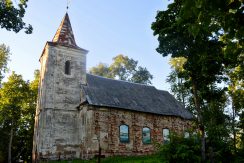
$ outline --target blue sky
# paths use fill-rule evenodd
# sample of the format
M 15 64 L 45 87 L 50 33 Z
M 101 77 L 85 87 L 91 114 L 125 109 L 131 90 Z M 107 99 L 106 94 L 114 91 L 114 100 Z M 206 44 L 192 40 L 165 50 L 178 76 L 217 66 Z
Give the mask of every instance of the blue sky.
M 111 64 L 113 56 L 122 54 L 139 61 L 139 65 L 147 68 L 154 77 L 153 81 L 153 85 L 160 89 L 169 90 L 169 86 L 165 81 L 170 71 L 170 67 L 168 64 L 168 58 L 164 58 L 155 51 L 158 45 L 157 38 L 153 36 L 153 32 L 151 29 L 151 24 L 155 19 L 157 11 L 166 9 L 167 5 L 170 2 L 166 0 L 119 0 L 72 0 L 68 11 L 76 41 L 77 45 L 90 51 L 87 56 L 87 69 L 98 64 L 99 62 Z M 18 33 L 10 32 L 0 28 L 0 43 L 4 43 L 10 47 L 12 55 L 9 65 L 10 70 L 14 71 L 19 74 L 22 74 L 25 80 L 32 80 L 34 70 L 40 68 L 39 58 L 46 42 L 52 40 L 55 33 L 66 11 L 67 0 L 44 0 L 40 1 L 34 0 L 29 0 L 24 21 L 30 24 L 34 27 L 33 34 L 27 35 L 22 31 Z

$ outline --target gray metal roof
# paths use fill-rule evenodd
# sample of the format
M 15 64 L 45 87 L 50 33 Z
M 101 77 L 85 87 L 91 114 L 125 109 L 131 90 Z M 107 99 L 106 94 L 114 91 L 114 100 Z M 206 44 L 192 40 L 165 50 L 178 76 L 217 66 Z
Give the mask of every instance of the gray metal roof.
M 87 73 L 87 85 L 83 85 L 83 90 L 85 94 L 85 99 L 90 105 L 110 107 L 124 109 L 134 111 L 164 115 L 168 115 L 181 117 L 185 119 L 190 119 L 194 116 L 187 110 L 170 94 L 166 91 L 159 90 L 152 86 L 145 85 L 127 82 L 125 81 L 115 80 L 93 75 Z

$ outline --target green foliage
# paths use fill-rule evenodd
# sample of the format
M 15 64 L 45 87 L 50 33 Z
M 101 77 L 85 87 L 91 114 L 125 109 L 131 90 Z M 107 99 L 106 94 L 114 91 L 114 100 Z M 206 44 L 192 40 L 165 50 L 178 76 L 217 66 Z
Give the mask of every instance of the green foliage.
M 0 107 L 1 115 L 5 115 L 3 116 L 1 116 L 0 122 L 7 121 L 12 121 L 12 120 L 17 122 L 20 119 L 22 110 L 23 102 L 23 101 L 27 99 L 28 85 L 24 80 L 23 80 L 21 75 L 18 75 L 13 72 L 9 78 L 8 77 L 8 82 L 3 83 L 3 86 L 0 91 L 0 98 L 1 96 Z M 12 125 L 14 125 L 10 123 L 10 127 Z
M 187 138 L 185 138 L 181 136 L 175 134 L 171 134 L 170 138 L 170 142 L 167 144 L 162 145 L 160 149 L 160 155 L 163 161 L 163 162 L 168 163 L 180 162 L 185 163 L 189 163 L 193 162 L 198 163 L 196 162 L 201 162 L 201 156 L 200 147 L 199 143 L 200 139 L 197 135 Z
M 231 126 L 225 122 L 230 118 L 225 116 L 224 109 L 226 106 L 227 98 L 224 96 L 226 89 L 222 87 L 217 88 L 218 84 L 229 79 L 227 72 L 241 66 L 240 71 L 237 73 L 238 79 L 232 82 L 231 95 L 233 106 L 242 110 L 243 108 L 242 92 L 243 88 L 239 86 L 243 84 L 243 57 L 244 29 L 243 22 L 243 13 L 244 6 L 242 0 L 218 0 L 214 1 L 208 0 L 174 0 L 168 7 L 167 11 L 159 11 L 156 17 L 156 21 L 152 23 L 153 34 L 158 36 L 159 45 L 157 51 L 164 56 L 171 55 L 172 58 L 183 57 L 187 59 L 183 66 L 183 72 L 177 71 L 176 66 L 169 79 L 174 92 L 179 95 L 185 89 L 189 90 L 191 98 L 194 102 L 194 109 L 198 119 L 199 130 L 202 132 L 202 158 L 204 161 L 205 155 L 205 141 L 204 143 L 205 128 L 209 142 L 222 143 L 226 143 L 226 139 L 230 137 L 230 131 L 225 128 Z M 180 85 L 176 82 L 180 79 L 183 79 Z M 233 122 L 237 116 L 233 114 Z M 233 131 L 237 128 L 233 125 Z M 214 150 L 219 150 L 217 146 Z M 181 89 L 182 84 L 185 88 Z M 220 117 L 213 117 L 217 115 Z
M 227 75 L 228 73 L 229 78 L 228 89 L 229 95 L 231 96 L 233 107 L 235 108 L 236 112 L 241 111 L 239 110 L 244 109 L 244 81 L 243 83 L 244 75 L 244 65 L 238 65 L 238 66 L 232 69 L 228 70 Z
M 152 85 L 151 80 L 152 78 L 153 80 L 153 77 L 148 70 L 144 67 L 139 66 L 137 70 L 135 71 L 133 75 L 129 81 L 133 82 L 134 83 L 138 83 L 150 85 L 151 83 Z
M 137 65 L 138 61 L 136 61 L 132 59 L 130 59 L 126 56 L 124 56 L 120 54 L 120 55 L 117 56 L 113 58 L 113 62 L 110 66 L 110 70 L 113 77 L 116 78 L 116 77 L 121 80 L 128 80 L 135 70 L 135 69 Z
M 15 139 L 13 137 L 19 133 L 19 129 L 18 127 L 21 123 L 21 118 L 24 113 L 23 102 L 27 99 L 28 85 L 22 78 L 22 76 L 18 75 L 13 72 L 9 78 L 8 77 L 8 82 L 3 83 L 3 85 L 0 91 L 0 99 L 1 97 L 0 106 L 0 123 L 1 129 L 6 137 L 5 140 L 7 140 L 6 142 L 2 142 L 1 145 L 6 145 L 4 149 L 4 146 L 2 151 L 8 149 L 8 154 L 9 158 L 13 159 L 12 144 L 13 144 Z M 5 148 L 8 147 L 10 148 Z
M 108 78 L 113 78 L 111 73 L 110 72 L 109 66 L 108 65 L 103 63 L 99 63 L 96 67 L 92 67 L 89 71 L 89 73 L 96 75 L 101 76 Z
M 0 133 L 1 131 L 0 138 L 0 156 L 2 163 L 7 161 L 8 152 L 7 148 L 11 140 L 12 141 L 11 150 L 12 161 L 16 161 L 21 156 L 23 160 L 31 162 L 32 146 L 33 141 L 34 122 L 34 118 L 37 98 L 39 75 L 39 71 L 35 71 L 35 79 L 30 83 L 23 80 L 21 75 L 18 75 L 13 72 L 9 77 L 7 82 L 4 82 L 0 91 Z M 12 140 L 10 139 L 11 135 L 11 131 L 13 129 Z
M 7 62 L 9 61 L 10 51 L 9 47 L 8 47 L 4 44 L 0 44 L 0 83 L 4 76 L 4 73 L 8 70 L 7 67 Z
M 239 129 L 240 127 L 240 143 L 239 147 L 241 152 L 244 153 L 244 112 L 242 109 L 242 112 L 240 114 L 240 120 L 238 126 Z
M 109 78 L 123 80 L 136 83 L 147 84 L 151 84 L 151 80 L 153 77 L 147 69 L 143 67 L 139 66 L 137 66 L 138 62 L 138 61 L 133 60 L 132 58 L 128 58 L 128 57 L 121 54 L 113 58 L 113 63 L 110 65 L 109 66 L 105 64 L 101 63 L 99 63 L 96 67 L 92 67 L 89 71 L 89 73 Z
M 183 136 L 175 134 L 171 134 L 169 143 L 162 145 L 161 144 L 160 153 L 161 159 L 163 160 L 162 162 L 172 163 L 177 162 L 188 163 L 195 162 L 193 163 L 201 162 L 201 152 L 200 139 L 199 135 L 193 134 L 188 138 L 184 138 Z M 231 151 L 230 144 L 227 143 L 229 142 L 217 141 L 213 142 L 207 138 L 206 143 L 207 150 L 206 152 L 207 156 L 206 158 L 206 162 L 235 162 L 235 159 Z
M 12 0 L 1 0 L 0 3 L 0 24 L 1 28 L 4 28 L 10 31 L 11 30 L 12 30 L 17 33 L 18 32 L 23 29 L 25 29 L 25 33 L 29 34 L 32 33 L 33 28 L 32 27 L 29 23 L 28 27 L 23 21 L 23 18 L 25 14 L 25 8 L 26 10 L 28 0 L 22 0 L 14 1 L 14 3 L 17 3 L 17 7 L 14 5 Z
M 171 91 L 177 100 L 181 102 L 185 107 L 186 108 L 193 111 L 192 108 L 193 108 L 192 95 L 189 89 L 188 90 L 189 86 L 186 86 L 187 83 L 185 77 L 186 74 L 184 70 L 184 65 L 187 60 L 186 58 L 182 57 L 176 57 L 170 59 L 169 63 L 171 66 L 172 71 L 171 72 L 166 81 L 170 84 L 171 90 Z

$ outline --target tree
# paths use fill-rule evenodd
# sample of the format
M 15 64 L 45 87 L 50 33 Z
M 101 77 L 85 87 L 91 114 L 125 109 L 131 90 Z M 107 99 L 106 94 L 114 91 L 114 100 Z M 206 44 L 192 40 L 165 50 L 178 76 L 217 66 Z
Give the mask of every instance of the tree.
M 187 61 L 186 58 L 182 57 L 178 57 L 174 58 L 171 58 L 169 62 L 170 65 L 172 70 L 166 81 L 169 83 L 170 83 L 171 89 L 171 91 L 177 100 L 181 102 L 186 108 L 190 108 L 190 98 L 191 94 L 186 85 L 185 87 L 186 82 L 184 78 L 184 69 L 183 67 L 186 61 Z
M 187 59 L 184 65 L 185 74 L 184 78 L 189 89 L 193 96 L 195 109 L 197 114 L 199 129 L 201 132 L 201 139 L 202 161 L 205 161 L 205 133 L 206 125 L 204 119 L 204 111 L 206 107 L 210 107 L 211 102 L 208 97 L 209 93 L 215 94 L 220 91 L 217 89 L 212 89 L 216 84 L 221 82 L 224 77 L 223 75 L 223 71 L 226 65 L 235 64 L 236 60 L 236 57 L 229 57 L 223 50 L 226 45 L 225 42 L 220 41 L 224 34 L 222 23 L 218 23 L 218 17 L 214 16 L 214 19 L 205 11 L 215 15 L 209 6 L 214 5 L 216 10 L 223 7 L 220 3 L 223 3 L 218 0 L 220 6 L 215 6 L 215 2 L 202 0 L 198 1 L 188 0 L 176 0 L 171 4 L 169 5 L 167 11 L 159 11 L 156 17 L 156 21 L 152 23 L 152 28 L 154 31 L 154 35 L 158 35 L 159 46 L 156 50 L 164 56 L 171 55 L 172 58 L 179 57 L 183 57 Z M 214 101 L 218 101 L 221 96 L 212 96 Z M 199 9 L 205 9 L 200 14 Z
M 3 83 L 3 86 L 0 91 L 0 95 L 1 99 L 0 104 L 0 110 L 1 114 L 0 121 L 4 128 L 8 129 L 8 134 L 9 138 L 8 143 L 8 162 L 10 163 L 12 160 L 12 154 L 11 156 L 12 149 L 12 145 L 15 133 L 18 131 L 18 127 L 21 121 L 20 121 L 22 116 L 24 112 L 23 105 L 28 96 L 27 91 L 28 93 L 28 85 L 22 78 L 22 76 L 18 75 L 13 72 L 9 78 L 8 77 L 8 82 Z
M 23 80 L 21 75 L 18 75 L 13 72 L 9 77 L 7 82 L 3 82 L 3 86 L 0 90 L 0 133 L 1 131 L 0 140 L 0 162 L 9 162 L 13 161 L 15 162 L 20 158 L 25 161 L 31 162 L 32 149 L 34 126 L 34 121 L 35 111 L 37 99 L 39 78 L 39 71 L 35 70 L 35 77 L 33 81 L 29 82 Z M 8 145 L 8 152 L 6 152 L 6 148 Z
M 120 55 L 117 56 L 113 58 L 113 62 L 110 66 L 110 71 L 113 77 L 122 80 L 130 80 L 133 74 L 135 73 L 138 62 L 139 61 L 136 61 L 120 54 Z
M 151 80 L 153 77 L 148 70 L 144 67 L 139 66 L 138 68 L 133 75 L 129 81 L 134 82 L 132 83 L 136 83 L 147 84 L 147 85 L 152 84 L 151 81 Z
M 243 51 L 244 38 L 243 36 L 244 28 L 243 24 L 244 20 L 244 14 L 243 10 L 244 10 L 243 0 L 213 0 L 215 1 L 207 0 L 200 0 L 196 1 L 192 0 L 182 0 L 182 6 L 179 12 L 179 22 L 186 22 L 189 29 L 189 32 L 195 36 L 201 35 L 202 30 L 211 32 L 213 36 L 214 35 L 220 35 L 219 41 L 223 43 L 224 47 L 223 48 L 224 54 L 228 59 L 228 64 L 232 63 L 234 65 L 238 64 L 237 59 Z M 187 20 L 191 19 L 191 21 Z
M 143 67 L 139 66 L 136 65 L 138 65 L 138 61 L 133 60 L 132 58 L 128 58 L 128 57 L 121 54 L 113 58 L 113 63 L 110 65 L 109 66 L 105 64 L 101 63 L 99 63 L 99 65 L 95 67 L 93 67 L 88 71 L 92 74 L 101 76 L 109 78 L 123 80 L 136 83 L 147 84 L 151 84 L 151 80 L 153 77 L 147 69 Z
M 237 133 L 236 131 L 238 127 L 240 131 L 241 130 L 236 120 L 237 119 L 242 116 L 244 107 L 244 87 L 243 76 L 244 72 L 243 65 L 240 65 L 236 67 L 231 69 L 226 70 L 228 71 L 227 74 L 229 78 L 228 83 L 228 93 L 230 98 L 231 104 L 232 114 L 231 118 L 232 122 L 232 126 L 233 142 L 234 150 L 236 153 L 237 139 Z M 241 121 L 240 122 L 241 124 Z
M 27 8 L 27 4 L 28 0 L 24 0 L 14 1 L 14 2 L 19 4 L 15 5 L 14 5 L 12 0 L 1 0 L 0 3 L 0 24 L 1 28 L 5 28 L 5 29 L 10 31 L 12 30 L 17 33 L 18 32 L 23 29 L 25 29 L 25 33 L 29 34 L 32 33 L 33 28 L 32 27 L 29 23 L 28 27 L 24 21 L 23 23 L 23 18 L 25 14 L 25 9 Z
M 89 73 L 96 75 L 105 77 L 110 78 L 112 78 L 112 76 L 110 72 L 109 67 L 108 65 L 103 63 L 99 63 L 96 67 L 92 67 L 89 71 Z
M 18 134 L 16 138 L 17 139 L 16 144 L 16 148 L 22 150 L 16 150 L 15 154 L 15 158 L 18 158 L 18 156 L 21 156 L 23 161 L 31 162 L 32 160 L 31 156 L 32 156 L 33 139 L 34 129 L 34 124 L 36 107 L 37 103 L 38 89 L 40 73 L 39 70 L 35 70 L 34 75 L 34 80 L 30 82 L 28 82 L 29 89 L 27 93 L 28 93 L 28 97 L 27 97 L 26 101 L 23 101 L 23 114 L 21 118 L 21 122 L 18 127 L 19 129 Z
M 7 63 L 9 60 L 9 56 L 11 55 L 9 47 L 8 47 L 4 44 L 0 44 L 0 83 L 4 76 L 3 74 L 8 70 L 7 67 Z

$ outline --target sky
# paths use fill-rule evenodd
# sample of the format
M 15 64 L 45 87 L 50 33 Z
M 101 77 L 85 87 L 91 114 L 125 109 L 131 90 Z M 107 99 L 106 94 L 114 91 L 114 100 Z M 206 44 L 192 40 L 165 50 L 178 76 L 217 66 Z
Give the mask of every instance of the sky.
M 111 64 L 112 58 L 120 54 L 125 55 L 138 61 L 139 66 L 146 67 L 153 76 L 152 83 L 156 88 L 169 91 L 170 87 L 168 83 L 166 83 L 166 79 L 170 72 L 170 67 L 168 63 L 169 57 L 163 57 L 155 51 L 158 45 L 157 37 L 153 35 L 151 28 L 151 23 L 154 22 L 157 11 L 166 9 L 169 2 L 168 0 L 107 0 L 71 0 L 68 12 L 77 45 L 89 51 L 87 55 L 87 70 L 92 67 L 100 63 L 104 63 Z M 22 75 L 25 80 L 33 80 L 34 69 L 35 70 L 40 68 L 39 58 L 46 42 L 51 41 L 66 12 L 67 0 L 29 0 L 24 20 L 27 24 L 31 24 L 34 29 L 31 35 L 25 34 L 23 30 L 17 34 L 0 28 L 0 44 L 3 43 L 9 46 L 12 54 L 10 63 L 8 65 L 10 70 Z

